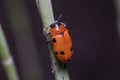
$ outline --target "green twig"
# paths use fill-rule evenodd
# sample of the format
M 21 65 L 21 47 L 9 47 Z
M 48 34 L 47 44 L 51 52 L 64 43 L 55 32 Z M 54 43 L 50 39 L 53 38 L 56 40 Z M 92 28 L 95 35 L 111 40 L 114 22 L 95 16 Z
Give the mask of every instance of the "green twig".
M 116 23 L 118 31 L 119 41 L 120 39 L 120 0 L 114 0 L 115 4 L 116 12 Z
M 9 52 L 8 46 L 5 39 L 4 34 L 0 23 L 0 58 L 2 62 L 4 68 L 6 72 L 6 74 L 9 80 L 19 80 L 17 74 L 14 63 L 13 62 L 12 56 L 10 54 L 10 50 Z
M 43 25 L 44 31 L 45 29 L 45 34 L 48 34 L 50 32 L 49 29 L 49 25 L 54 22 L 53 10 L 52 9 L 51 0 L 36 0 L 37 6 L 39 10 Z M 50 52 L 50 56 L 52 61 L 52 67 L 55 75 L 55 79 L 58 80 L 69 80 L 69 77 L 67 69 L 66 64 L 63 64 L 57 61 L 54 55 L 51 44 L 49 42 L 48 47 Z M 49 40 L 49 36 L 46 36 L 47 40 Z

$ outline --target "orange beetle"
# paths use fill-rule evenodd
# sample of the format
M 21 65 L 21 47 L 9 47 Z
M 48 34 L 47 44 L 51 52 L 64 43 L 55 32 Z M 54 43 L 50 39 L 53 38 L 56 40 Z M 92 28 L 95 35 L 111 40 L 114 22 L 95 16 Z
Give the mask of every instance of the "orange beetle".
M 66 29 L 66 25 L 64 23 L 60 22 L 58 20 L 56 21 L 50 25 L 50 31 L 51 37 L 50 41 L 52 44 L 53 49 L 55 56 L 58 60 L 59 61 L 63 63 L 67 63 L 71 58 L 73 54 L 73 47 L 71 37 L 67 28 Z

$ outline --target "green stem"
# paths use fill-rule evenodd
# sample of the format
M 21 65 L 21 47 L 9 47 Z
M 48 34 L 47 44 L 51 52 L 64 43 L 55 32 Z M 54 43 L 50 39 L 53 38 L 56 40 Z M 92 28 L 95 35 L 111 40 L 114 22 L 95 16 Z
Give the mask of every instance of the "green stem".
M 120 39 L 120 0 L 114 0 L 115 4 L 116 12 L 116 23 L 118 31 L 119 41 Z
M 43 25 L 44 31 L 45 29 L 45 34 L 48 34 L 50 32 L 49 29 L 49 25 L 54 22 L 54 19 L 52 7 L 51 0 L 36 0 L 37 6 L 39 10 Z M 52 67 L 55 75 L 55 79 L 58 80 L 69 80 L 69 75 L 67 69 L 66 64 L 63 64 L 57 61 L 54 55 L 52 47 L 50 43 L 49 42 L 48 46 L 50 53 L 50 55 L 52 63 Z M 47 40 L 48 40 L 51 38 L 48 36 L 46 36 Z
M 13 62 L 12 55 L 11 57 L 10 53 L 7 43 L 6 42 L 6 38 L 5 40 L 4 34 L 0 23 L 0 58 L 2 62 L 4 68 L 6 72 L 6 74 L 9 80 L 19 80 L 17 74 L 14 63 Z

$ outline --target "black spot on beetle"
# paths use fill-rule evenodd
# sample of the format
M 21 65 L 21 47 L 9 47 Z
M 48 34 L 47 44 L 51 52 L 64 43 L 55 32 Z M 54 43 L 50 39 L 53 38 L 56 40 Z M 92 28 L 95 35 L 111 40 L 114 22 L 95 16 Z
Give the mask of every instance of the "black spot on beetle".
M 58 55 L 58 52 L 55 52 L 56 55 Z
M 59 53 L 62 55 L 66 54 L 62 51 Z
M 70 51 L 73 51 L 73 47 L 72 48 L 71 46 Z
M 56 40 L 54 37 L 52 40 L 55 44 Z

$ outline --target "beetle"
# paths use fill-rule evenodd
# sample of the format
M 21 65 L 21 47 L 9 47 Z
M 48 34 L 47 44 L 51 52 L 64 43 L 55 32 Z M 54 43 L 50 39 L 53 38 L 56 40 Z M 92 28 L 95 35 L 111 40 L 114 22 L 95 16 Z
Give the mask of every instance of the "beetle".
M 50 41 L 52 45 L 52 47 L 54 54 L 58 61 L 63 62 L 61 63 L 66 63 L 70 61 L 73 55 L 73 46 L 72 41 L 68 28 L 67 28 L 65 23 L 61 22 L 58 20 L 57 20 L 51 24 L 50 27 L 50 32 L 51 38 L 50 36 Z

